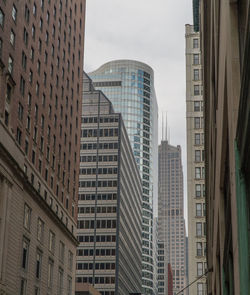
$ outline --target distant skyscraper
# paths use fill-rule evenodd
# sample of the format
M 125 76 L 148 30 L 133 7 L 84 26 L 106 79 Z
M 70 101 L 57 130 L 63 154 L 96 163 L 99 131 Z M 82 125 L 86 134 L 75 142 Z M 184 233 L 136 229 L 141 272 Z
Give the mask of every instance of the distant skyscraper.
M 202 276 L 206 269 L 206 238 L 205 231 L 206 227 L 205 222 L 206 222 L 205 193 L 204 164 L 204 137 L 203 114 L 203 92 L 201 58 L 200 43 L 200 33 L 195 31 L 192 25 L 186 25 L 186 103 L 187 149 L 187 182 L 188 204 L 188 267 L 189 281 L 190 283 L 200 276 Z M 196 295 L 201 295 L 206 294 L 206 278 L 204 277 L 189 287 L 189 294 Z
M 36 1 L 20 0 L 4 1 L 0 0 L 0 7 L 0 202 L 0 294 L 66 294 L 73 294 L 75 290 L 75 255 L 76 251 L 77 199 L 79 164 L 81 106 L 82 94 L 82 75 L 85 14 L 85 1 L 76 0 L 68 1 L 46 0 Z
M 157 175 L 158 171 L 157 167 L 158 117 L 158 109 L 154 87 L 154 74 L 152 68 L 145 64 L 137 61 L 127 60 L 117 60 L 105 64 L 95 71 L 89 74 L 93 81 L 96 89 L 101 89 L 111 101 L 116 112 L 121 112 L 128 134 L 137 164 L 139 168 L 143 186 L 143 213 L 142 242 L 142 260 L 143 262 L 142 273 L 143 294 L 154 294 L 156 281 L 154 280 L 153 237 L 153 198 L 157 199 Z
M 171 264 L 173 275 L 173 289 L 174 293 L 184 288 L 186 281 L 186 265 L 185 250 L 186 252 L 185 243 L 186 243 L 185 236 L 185 228 L 183 196 L 183 175 L 181 157 L 181 146 L 176 147 L 169 144 L 167 140 L 162 140 L 159 149 L 159 185 L 158 190 L 159 194 L 158 209 L 158 235 L 159 241 L 163 242 L 165 255 L 166 256 L 164 272 L 166 276 L 168 272 L 168 263 Z
M 142 212 L 142 185 L 139 172 L 120 112 L 115 114 L 111 103 L 101 91 L 93 89 L 92 82 L 85 74 L 83 90 L 82 121 L 79 188 L 78 240 L 80 244 L 77 251 L 77 283 L 91 283 L 103 295 L 126 295 L 130 293 L 141 293 L 141 280 L 142 264 L 141 257 L 142 253 L 141 242 Z

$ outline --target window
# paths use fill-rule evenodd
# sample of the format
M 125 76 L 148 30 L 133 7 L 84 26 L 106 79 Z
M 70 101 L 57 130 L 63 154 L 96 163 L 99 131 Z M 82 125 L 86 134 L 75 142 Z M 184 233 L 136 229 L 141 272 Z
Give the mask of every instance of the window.
M 24 52 L 22 52 L 22 66 L 24 70 L 26 70 L 27 58 Z
M 35 39 L 35 27 L 36 26 L 32 25 L 32 31 L 31 29 L 32 38 Z
M 15 22 L 16 22 L 17 16 L 17 10 L 15 6 L 16 5 L 13 5 L 12 10 L 12 18 L 14 21 Z
M 0 39 L 0 58 L 2 55 L 3 42 L 1 38 Z
M 71 295 L 72 293 L 72 279 L 69 275 L 68 277 L 67 284 L 67 295 Z
M 49 231 L 49 251 L 53 253 L 54 253 L 55 249 L 55 234 L 51 231 Z
M 11 30 L 10 35 L 10 42 L 13 47 L 15 44 L 15 34 L 13 30 Z
M 200 95 L 200 86 L 198 85 L 194 85 L 194 96 Z
M 194 65 L 198 65 L 199 63 L 199 54 L 193 54 L 193 63 Z
M 0 25 L 3 29 L 4 23 L 4 14 L 2 10 L 0 8 Z
M 39 218 L 38 217 L 37 228 L 37 237 L 38 241 L 43 242 L 44 228 L 44 222 Z
M 58 276 L 58 295 L 63 295 L 63 271 L 60 267 L 59 269 Z
M 197 283 L 197 295 L 202 295 L 206 294 L 205 288 L 202 287 L 205 286 L 205 284 L 201 283 Z
M 65 246 L 63 242 L 61 241 L 60 240 L 59 247 L 59 258 L 61 262 L 64 262 L 64 256 Z
M 40 291 L 39 287 L 35 286 L 35 293 L 33 294 L 37 295 L 40 295 Z
M 195 178 L 197 179 L 201 179 L 201 167 L 195 167 Z
M 40 251 L 37 251 L 36 258 L 36 272 L 35 274 L 37 279 L 40 279 L 41 275 L 41 267 L 42 259 L 42 255 Z
M 27 23 L 29 23 L 30 11 L 27 5 L 25 5 L 25 19 Z
M 73 254 L 69 249 L 68 254 L 68 267 L 71 272 L 73 268 Z
M 193 48 L 199 48 L 199 42 L 198 38 L 194 38 L 193 41 Z
M 200 101 L 194 101 L 194 112 L 199 112 L 200 110 Z
M 198 256 L 202 256 L 203 252 L 202 254 L 202 242 L 198 242 L 196 243 L 197 251 L 196 255 Z
M 195 133 L 195 145 L 200 145 L 200 133 Z
M 31 208 L 26 204 L 25 203 L 24 210 L 24 227 L 29 230 L 30 229 L 31 215 Z
M 49 258 L 47 273 L 48 273 L 48 277 L 47 284 L 48 288 L 52 288 L 53 276 L 53 268 L 54 264 L 52 260 L 50 259 Z
M 200 117 L 194 117 L 194 128 L 196 129 L 200 129 L 201 125 L 200 127 Z
M 28 255 L 29 247 L 29 243 L 25 238 L 23 241 L 22 259 L 22 268 L 25 270 L 27 270 L 28 264 Z
M 201 222 L 197 222 L 196 225 L 196 236 L 198 237 L 202 236 L 202 223 Z
M 9 57 L 8 62 L 8 70 L 11 75 L 13 71 L 13 59 L 10 55 Z
M 202 204 L 200 203 L 196 203 L 196 217 L 202 217 Z
M 197 276 L 201 276 L 203 273 L 203 263 L 201 262 L 197 262 Z
M 201 151 L 199 150 L 195 150 L 195 162 L 201 162 Z
M 193 79 L 196 81 L 200 80 L 199 79 L 199 69 L 194 69 L 193 75 L 194 75 Z
M 21 76 L 20 81 L 20 92 L 22 95 L 23 97 L 25 93 L 25 81 L 23 77 L 24 76 Z
M 197 198 L 201 197 L 201 184 L 196 184 L 195 189 L 195 195 Z
M 23 39 L 26 46 L 27 48 L 28 42 L 28 33 L 26 29 L 27 28 L 24 28 Z

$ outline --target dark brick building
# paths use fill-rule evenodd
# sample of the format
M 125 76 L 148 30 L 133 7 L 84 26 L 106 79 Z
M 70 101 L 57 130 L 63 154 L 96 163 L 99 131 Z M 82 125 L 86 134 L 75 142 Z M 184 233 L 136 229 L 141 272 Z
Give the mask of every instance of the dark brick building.
M 70 0 L 10 1 L 2 0 L 0 4 L 0 147 L 0 213 L 1 219 L 0 242 L 0 291 L 15 294 L 21 289 L 20 294 L 47 294 L 44 288 L 42 266 L 48 269 L 46 246 L 52 251 L 51 238 L 53 241 L 55 255 L 58 248 L 61 259 L 68 248 L 73 255 L 76 244 L 75 233 L 77 214 L 77 199 L 81 119 L 82 77 L 85 17 L 85 0 Z M 53 263 L 54 275 L 54 284 L 63 288 L 66 263 L 58 269 L 56 256 L 49 257 Z M 40 261 L 36 254 L 33 261 L 31 249 L 36 247 L 32 239 L 42 232 L 43 241 L 39 247 Z M 32 283 L 32 262 L 41 270 L 37 269 L 41 285 Z M 14 271 L 9 279 L 8 268 L 11 264 Z M 74 268 L 73 266 L 69 285 L 74 281 Z M 18 256 L 10 262 L 11 252 Z M 44 281 L 48 280 L 47 275 L 44 270 Z M 71 264 L 75 258 L 69 254 Z M 26 272 L 27 263 L 31 271 Z M 23 259 L 22 268 L 19 256 Z M 34 287 L 39 293 L 34 293 Z

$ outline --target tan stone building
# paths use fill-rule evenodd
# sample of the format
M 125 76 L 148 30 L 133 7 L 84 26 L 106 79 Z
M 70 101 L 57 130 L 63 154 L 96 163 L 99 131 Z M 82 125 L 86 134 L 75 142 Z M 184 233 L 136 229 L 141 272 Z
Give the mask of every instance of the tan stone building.
M 77 200 L 81 119 L 82 77 L 85 1 L 44 1 L 0 1 L 0 170 L 0 294 L 37 294 L 74 294 L 76 241 Z
M 205 274 L 206 268 L 206 233 L 205 235 L 206 225 L 205 189 L 204 158 L 204 137 L 203 114 L 203 94 L 202 71 L 201 60 L 200 33 L 194 31 L 193 25 L 186 25 L 186 103 L 187 149 L 187 181 L 188 203 L 188 266 L 189 284 Z M 206 277 L 204 276 L 189 287 L 189 294 L 196 295 L 206 295 Z
M 201 22 L 202 50 L 204 69 L 204 96 L 205 118 L 205 147 L 207 223 L 208 275 L 208 294 L 249 294 L 250 284 L 250 213 L 249 177 L 250 167 L 249 149 L 250 129 L 249 125 L 250 111 L 250 98 L 249 94 L 250 76 L 250 65 L 249 61 L 250 53 L 250 1 L 237 1 L 213 0 L 211 1 L 201 1 Z

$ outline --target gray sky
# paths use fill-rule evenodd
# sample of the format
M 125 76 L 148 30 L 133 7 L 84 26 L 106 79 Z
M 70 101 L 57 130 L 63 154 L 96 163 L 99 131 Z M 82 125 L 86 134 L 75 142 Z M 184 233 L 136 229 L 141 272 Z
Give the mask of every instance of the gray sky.
M 85 63 L 84 68 L 87 73 L 94 70 L 104 63 L 116 59 L 132 59 L 144 62 L 151 66 L 154 70 L 155 76 L 155 87 L 159 110 L 159 141 L 161 137 L 161 115 L 163 111 L 168 113 L 168 124 L 170 128 L 170 143 L 174 145 L 180 144 L 182 148 L 182 158 L 184 169 L 184 175 L 185 197 L 186 199 L 186 135 L 185 92 L 185 24 L 192 23 L 192 0 L 91 0 L 87 0 L 86 21 L 85 50 Z

